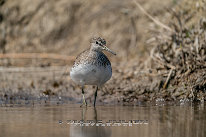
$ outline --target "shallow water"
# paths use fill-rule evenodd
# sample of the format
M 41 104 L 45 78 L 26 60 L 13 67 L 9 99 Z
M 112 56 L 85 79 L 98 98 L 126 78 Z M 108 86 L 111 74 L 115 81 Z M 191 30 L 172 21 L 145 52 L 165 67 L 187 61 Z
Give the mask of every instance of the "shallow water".
M 144 137 L 175 137 L 180 136 L 182 137 L 187 136 L 200 137 L 206 136 L 206 108 L 204 104 L 198 105 L 189 104 L 185 105 L 175 105 L 171 106 L 167 105 L 154 106 L 156 105 L 144 106 L 97 106 L 95 110 L 93 107 L 81 108 L 77 105 L 52 105 L 46 106 L 40 105 L 32 106 L 0 107 L 0 137 L 48 137 L 85 137 L 131 137 L 135 136 Z M 80 123 L 82 119 L 85 123 Z

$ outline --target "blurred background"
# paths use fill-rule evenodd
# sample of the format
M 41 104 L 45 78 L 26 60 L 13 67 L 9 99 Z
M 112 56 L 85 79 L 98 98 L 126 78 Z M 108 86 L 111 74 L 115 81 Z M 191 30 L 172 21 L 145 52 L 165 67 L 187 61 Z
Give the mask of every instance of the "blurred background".
M 1 53 L 57 53 L 63 55 L 75 56 L 84 49 L 89 48 L 89 40 L 94 36 L 100 36 L 106 39 L 109 47 L 116 51 L 119 55 L 115 58 L 122 59 L 126 59 L 136 56 L 142 56 L 143 52 L 147 49 L 147 44 L 144 43 L 149 37 L 149 29 L 155 29 L 152 22 L 140 11 L 133 1 L 121 0 L 92 0 L 88 1 L 78 0 L 61 0 L 57 1 L 53 0 L 38 0 L 34 1 L 26 0 L 21 1 L 1 0 L 0 14 L 1 44 Z M 173 6 L 178 2 L 171 0 L 161 2 L 158 0 L 146 0 L 148 1 L 139 0 L 139 1 L 149 13 L 155 16 L 159 16 L 164 15 L 164 18 L 160 18 L 163 22 L 167 22 L 167 18 L 165 18 L 165 9 Z
M 100 101 L 105 102 L 133 102 L 137 100 L 152 100 L 157 93 L 150 94 L 149 91 L 158 91 L 166 81 L 168 75 L 147 75 L 153 72 L 152 67 L 154 64 L 153 60 L 149 59 L 153 48 L 160 43 L 158 37 L 161 38 L 161 42 L 167 41 L 171 33 L 153 21 L 143 12 L 146 11 L 150 15 L 164 24 L 171 26 L 173 21 L 178 22 L 171 13 L 172 9 L 177 13 L 181 13 L 187 10 L 187 15 L 194 11 L 200 11 L 202 1 L 166 0 L 168 1 L 152 0 L 135 0 L 142 6 L 144 11 L 139 8 L 135 1 L 119 0 L 39 0 L 33 1 L 29 0 L 0 0 L 0 80 L 1 78 L 0 90 L 1 100 L 11 100 L 15 98 L 27 99 L 54 96 L 58 99 L 64 97 L 70 100 L 75 100 L 75 98 L 81 98 L 80 92 L 80 88 L 73 83 L 69 77 L 69 70 L 72 65 L 75 58 L 80 52 L 90 47 L 90 39 L 95 36 L 100 36 L 106 39 L 108 47 L 116 52 L 117 56 L 108 55 L 113 67 L 113 77 L 102 90 L 100 97 Z M 88 99 L 93 93 L 93 87 L 88 87 Z M 189 12 L 192 6 L 194 9 Z M 170 71 L 166 69 L 166 74 Z

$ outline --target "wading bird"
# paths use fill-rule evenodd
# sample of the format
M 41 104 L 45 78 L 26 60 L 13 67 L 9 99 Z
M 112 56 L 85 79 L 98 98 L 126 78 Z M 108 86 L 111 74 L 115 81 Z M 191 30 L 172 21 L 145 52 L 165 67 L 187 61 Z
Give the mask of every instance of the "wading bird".
M 112 74 L 112 69 L 111 64 L 109 60 L 105 54 L 101 51 L 105 50 L 115 55 L 116 55 L 116 53 L 106 47 L 106 42 L 103 38 L 99 37 L 98 38 L 94 37 L 96 38 L 92 38 L 90 42 L 90 49 L 84 51 L 78 55 L 70 72 L 70 76 L 73 81 L 82 87 L 82 93 L 83 101 L 82 105 L 88 106 L 84 95 L 84 85 L 95 85 L 97 86 L 96 89 L 94 96 L 94 106 L 95 106 L 98 88 L 99 88 L 104 84 L 111 78 Z

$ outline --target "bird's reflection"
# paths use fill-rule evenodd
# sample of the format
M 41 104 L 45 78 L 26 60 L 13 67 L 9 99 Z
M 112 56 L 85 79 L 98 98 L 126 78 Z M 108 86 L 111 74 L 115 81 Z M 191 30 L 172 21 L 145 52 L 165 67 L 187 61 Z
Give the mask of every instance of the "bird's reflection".
M 111 135 L 111 129 L 110 131 L 109 127 L 98 126 L 94 125 L 95 126 L 70 126 L 70 137 L 110 137 Z M 82 119 L 83 121 L 92 120 L 96 123 L 98 119 L 97 114 L 97 109 L 95 108 L 82 108 Z

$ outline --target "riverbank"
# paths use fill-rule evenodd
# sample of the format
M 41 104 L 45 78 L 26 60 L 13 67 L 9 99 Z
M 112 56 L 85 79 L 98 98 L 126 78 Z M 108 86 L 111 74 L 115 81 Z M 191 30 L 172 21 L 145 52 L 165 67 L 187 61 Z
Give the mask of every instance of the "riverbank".
M 175 101 L 179 100 L 188 101 L 204 101 L 206 98 L 205 87 L 206 89 L 206 66 L 205 62 L 206 56 L 206 32 L 205 3 L 199 1 L 161 2 L 161 6 L 159 0 L 145 2 L 139 1 L 142 6 L 143 10 L 138 5 L 138 3 L 124 1 L 120 3 L 113 1 L 104 1 L 100 3 L 93 1 L 86 3 L 79 1 L 67 1 L 63 0 L 57 1 L 54 7 L 54 2 L 48 2 L 41 0 L 33 2 L 33 8 L 24 8 L 31 4 L 27 2 L 18 3 L 10 1 L 6 1 L 1 7 L 0 13 L 1 17 L 0 30 L 1 28 L 1 52 L 5 54 L 14 53 L 19 53 L 23 55 L 30 52 L 41 53 L 55 53 L 55 55 L 44 58 L 27 58 L 27 56 L 20 56 L 22 58 L 2 57 L 0 61 L 1 67 L 0 102 L 14 102 L 20 100 L 36 100 L 45 101 L 49 99 L 59 100 L 67 102 L 81 102 L 81 90 L 69 77 L 69 71 L 75 56 L 83 50 L 89 47 L 89 40 L 92 35 L 100 35 L 106 39 L 109 47 L 119 54 L 115 57 L 107 54 L 111 60 L 113 69 L 113 76 L 98 93 L 98 103 L 105 103 L 136 104 L 137 102 L 152 101 Z M 88 101 L 92 102 L 95 87 L 89 86 L 86 89 L 86 96 Z M 65 56 L 72 59 L 65 60 Z

